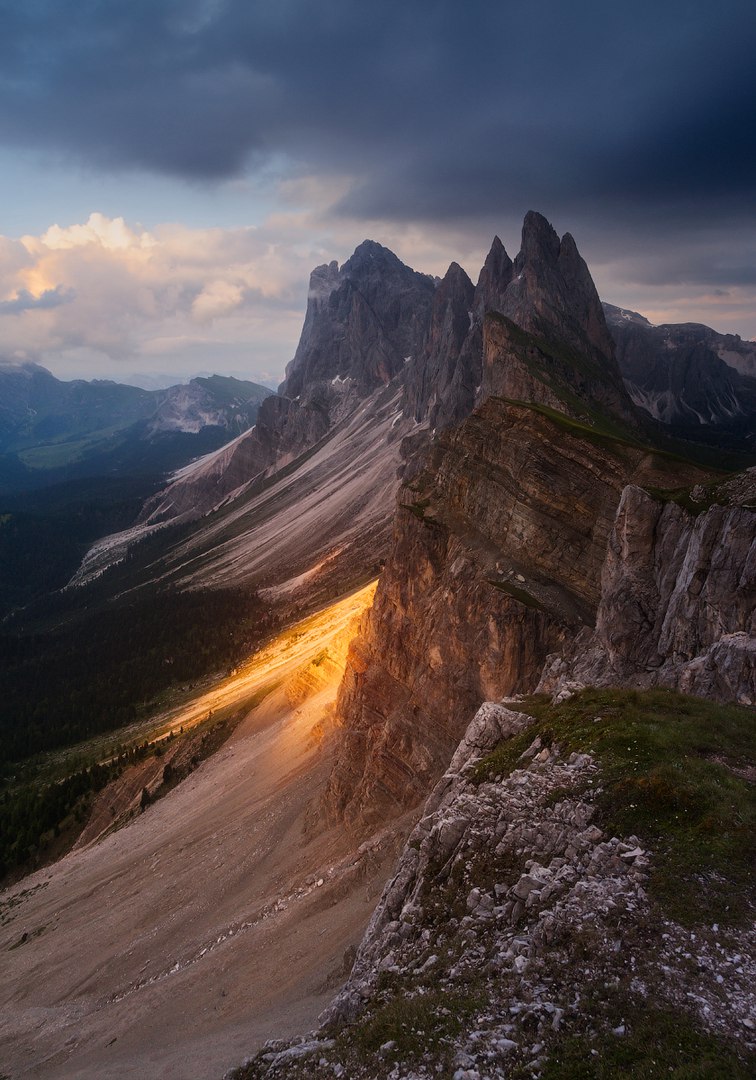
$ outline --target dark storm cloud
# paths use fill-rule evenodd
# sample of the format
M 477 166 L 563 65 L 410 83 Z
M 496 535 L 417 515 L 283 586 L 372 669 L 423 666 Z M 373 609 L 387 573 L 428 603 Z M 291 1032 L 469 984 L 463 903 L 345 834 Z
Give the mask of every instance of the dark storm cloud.
M 56 308 L 71 302 L 75 299 L 75 291 L 60 286 L 43 291 L 39 296 L 35 296 L 26 289 L 20 289 L 14 298 L 0 302 L 0 315 L 15 315 L 31 310 L 42 310 Z
M 348 172 L 358 179 L 340 212 L 373 217 L 442 219 L 485 216 L 507 205 L 536 205 L 553 214 L 589 208 L 600 217 L 639 206 L 651 215 L 673 205 L 685 216 L 738 214 L 756 189 L 756 8 L 751 0 L 694 0 L 620 5 L 574 0 L 484 0 L 384 0 L 372 5 L 339 0 L 132 0 L 126 5 L 107 0 L 0 2 L 0 141 L 56 151 L 99 166 L 137 168 L 197 180 L 225 179 L 283 157 L 294 169 Z

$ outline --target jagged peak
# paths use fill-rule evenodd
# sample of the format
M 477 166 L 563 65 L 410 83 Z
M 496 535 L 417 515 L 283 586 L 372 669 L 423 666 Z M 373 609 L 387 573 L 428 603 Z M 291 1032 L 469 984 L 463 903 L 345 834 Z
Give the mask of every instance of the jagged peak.
M 480 320 L 487 310 L 496 310 L 501 306 L 507 288 L 513 277 L 513 263 L 498 235 L 496 235 L 480 272 L 475 291 L 475 309 Z
M 456 261 L 452 261 L 440 282 L 439 287 L 446 285 L 447 287 L 462 284 L 465 289 L 473 289 L 472 283 L 467 273 Z
M 310 276 L 308 295 L 308 300 L 321 300 L 326 298 L 339 283 L 339 270 L 338 263 L 334 260 L 329 263 L 323 264 L 314 268 Z
M 478 284 L 480 284 L 484 277 L 494 275 L 499 278 L 509 272 L 512 266 L 512 261 L 498 235 L 495 235 L 479 276 Z
M 408 270 L 412 269 L 405 266 L 394 252 L 374 240 L 366 239 L 356 247 L 352 255 L 341 267 L 341 274 L 348 275 L 358 272 L 372 264 L 378 263 L 384 266 L 400 267 Z
M 542 214 L 531 210 L 525 216 L 522 229 L 521 250 L 516 262 L 521 263 L 544 259 L 552 262 L 557 260 L 560 254 L 561 243 L 558 235 L 551 224 Z

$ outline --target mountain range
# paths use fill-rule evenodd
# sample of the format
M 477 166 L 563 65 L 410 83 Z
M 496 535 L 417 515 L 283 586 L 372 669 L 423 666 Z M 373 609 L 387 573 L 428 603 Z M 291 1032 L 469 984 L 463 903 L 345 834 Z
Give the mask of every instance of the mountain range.
M 241 1080 L 281 1077 L 393 1077 L 612 1076 L 713 1060 L 731 1077 L 746 1077 L 754 1051 L 752 826 L 753 708 L 756 703 L 756 492 L 753 345 L 694 324 L 655 327 L 635 313 L 603 304 L 574 240 L 531 211 L 513 260 L 496 237 L 475 285 L 455 262 L 440 281 L 415 272 L 375 241 L 312 272 L 302 338 L 279 391 L 260 403 L 254 427 L 186 466 L 146 499 L 129 527 L 97 539 L 64 589 L 11 614 L 1 634 L 3 730 L 10 762 L 143 720 L 166 692 L 193 679 L 239 678 L 253 649 L 273 673 L 225 748 L 199 768 L 198 741 L 161 752 L 106 783 L 94 838 L 20 910 L 41 925 L 40 941 L 10 938 L 47 962 L 84 939 L 102 896 L 116 907 L 119 943 L 108 945 L 111 923 L 97 931 L 119 974 L 113 982 L 104 963 L 87 967 L 85 1003 L 61 963 L 55 967 L 61 1031 L 35 1034 L 50 1075 L 107 1076 L 177 1064 L 199 1078 L 206 1053 L 218 1069 L 243 1037 L 248 995 L 261 1013 L 280 999 L 276 1020 L 255 1026 L 255 1042 L 280 1034 L 234 1074 Z M 345 593 L 370 597 L 336 651 L 310 649 L 297 671 L 292 658 L 319 619 L 332 619 Z M 198 1004 L 202 1047 L 185 1033 L 174 1048 L 156 1045 L 176 1015 L 166 990 L 174 979 Z M 26 999 L 46 997 L 42 980 L 13 958 L 19 996 L 9 996 L 17 1032 L 34 1024 Z M 181 897 L 146 952 L 140 890 L 166 904 L 171 881 L 181 881 Z M 216 1001 L 203 971 L 233 987 L 232 1002 Z M 135 885 L 128 906 L 111 884 L 116 877 Z M 75 1008 L 81 1043 L 65 1040 Z M 91 641 L 95 664 L 82 663 L 80 641 Z M 379 898 L 370 892 L 398 857 Z M 117 1036 L 104 1046 L 103 1015 Z
M 0 362 L 0 491 L 23 490 L 84 476 L 94 476 L 113 471 L 166 471 L 220 445 L 253 425 L 259 404 L 272 392 L 264 386 L 223 376 L 193 379 L 187 384 L 152 391 L 104 380 L 64 382 L 38 364 Z

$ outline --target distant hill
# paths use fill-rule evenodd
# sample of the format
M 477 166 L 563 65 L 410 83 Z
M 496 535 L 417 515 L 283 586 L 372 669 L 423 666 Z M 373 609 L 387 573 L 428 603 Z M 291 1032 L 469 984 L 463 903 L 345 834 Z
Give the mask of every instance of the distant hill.
M 192 379 L 188 384 L 151 391 L 103 380 L 62 382 L 41 365 L 31 363 L 17 364 L 0 361 L 0 493 L 27 490 L 66 480 L 105 474 L 163 472 L 182 466 L 198 455 L 217 448 L 254 424 L 259 404 L 273 392 L 257 383 L 219 376 Z

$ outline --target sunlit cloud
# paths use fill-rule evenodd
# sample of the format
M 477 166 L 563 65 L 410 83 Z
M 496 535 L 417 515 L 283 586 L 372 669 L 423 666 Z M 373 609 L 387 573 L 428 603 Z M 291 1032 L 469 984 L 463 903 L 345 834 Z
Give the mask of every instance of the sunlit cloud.
M 0 315 L 11 315 L 33 310 L 47 310 L 73 301 L 75 297 L 74 290 L 65 288 L 60 285 L 52 289 L 46 289 L 36 296 L 27 289 L 21 288 L 15 296 L 7 300 L 0 301 Z
M 116 376 L 126 362 L 133 371 L 144 357 L 160 355 L 167 366 L 183 371 L 189 366 L 213 369 L 219 365 L 249 370 L 250 377 L 266 372 L 281 372 L 296 346 L 313 254 L 306 244 L 294 252 L 272 228 L 198 229 L 171 223 L 149 230 L 93 212 L 84 223 L 53 224 L 38 236 L 27 235 L 18 240 L 0 237 L 0 313 L 3 317 L 2 354 L 39 360 L 60 375 Z

